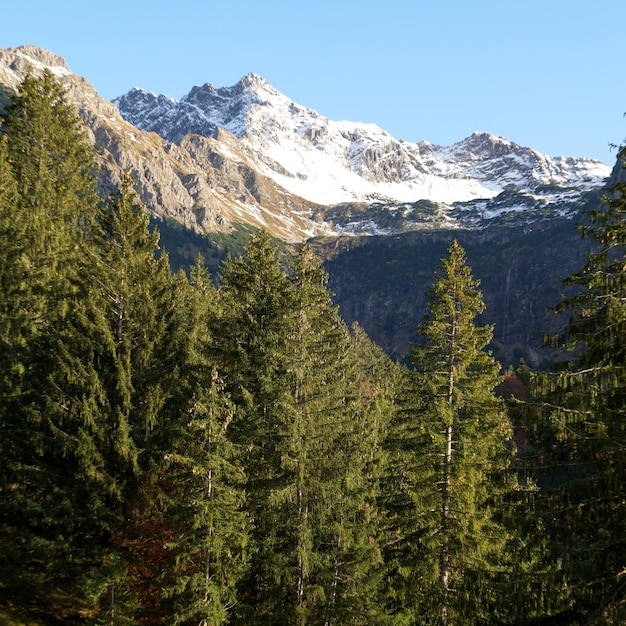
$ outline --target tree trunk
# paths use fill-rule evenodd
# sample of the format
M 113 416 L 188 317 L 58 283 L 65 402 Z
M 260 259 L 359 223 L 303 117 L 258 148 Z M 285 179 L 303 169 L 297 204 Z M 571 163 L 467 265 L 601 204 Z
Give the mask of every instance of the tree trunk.
M 449 418 L 450 421 L 447 426 L 443 466 L 442 487 L 441 524 L 443 543 L 440 558 L 440 571 L 439 576 L 442 587 L 442 601 L 440 611 L 441 622 L 444 626 L 448 624 L 448 596 L 450 588 L 450 530 L 449 526 L 451 491 L 451 477 L 453 446 L 453 430 L 454 392 L 455 378 L 454 374 L 455 362 L 455 343 L 457 331 L 456 311 L 452 322 L 450 338 L 450 350 L 448 376 L 447 405 Z

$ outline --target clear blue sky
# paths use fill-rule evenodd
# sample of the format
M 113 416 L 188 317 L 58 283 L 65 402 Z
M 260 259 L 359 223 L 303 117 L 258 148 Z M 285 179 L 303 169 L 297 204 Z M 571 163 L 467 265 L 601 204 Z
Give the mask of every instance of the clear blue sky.
M 291 99 L 331 119 L 376 123 L 397 138 L 449 145 L 476 131 L 489 131 L 552 156 L 588 156 L 612 164 L 616 154 L 608 145 L 626 140 L 626 64 L 624 60 L 626 9 L 625 0 L 320 0 L 299 2 L 295 0 L 174 0 L 89 2 L 72 0 L 17 0 L 3 3 L 0 13 L 0 49 L 33 43 L 64 57 L 72 71 L 88 79 L 103 97 L 113 99 L 135 86 L 180 98 L 194 86 L 208 82 L 218 87 L 232 85 L 249 72 L 256 72 Z

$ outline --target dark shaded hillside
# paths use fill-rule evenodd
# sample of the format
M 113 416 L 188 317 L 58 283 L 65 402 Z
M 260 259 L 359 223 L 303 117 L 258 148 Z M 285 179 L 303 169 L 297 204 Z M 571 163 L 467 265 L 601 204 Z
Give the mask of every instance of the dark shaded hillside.
M 529 226 L 500 226 L 478 231 L 460 230 L 432 230 L 392 236 L 352 237 L 312 240 L 312 246 L 322 259 L 329 276 L 329 287 L 347 323 L 358 321 L 370 337 L 396 360 L 403 360 L 408 352 L 409 343 L 416 340 L 416 328 L 422 320 L 427 289 L 433 282 L 434 274 L 453 239 L 457 238 L 466 251 L 474 276 L 480 280 L 486 309 L 480 322 L 495 324 L 492 348 L 496 357 L 505 366 L 518 363 L 521 358 L 536 368 L 552 358 L 542 346 L 542 334 L 567 320 L 558 320 L 547 309 L 559 301 L 564 290 L 561 280 L 582 266 L 590 244 L 581 238 L 575 227 L 579 219 L 552 219 Z M 162 247 L 168 251 L 173 269 L 189 269 L 199 253 L 203 256 L 212 275 L 217 276 L 220 263 L 229 255 L 238 255 L 251 230 L 242 226 L 230 236 L 222 234 L 202 236 L 171 222 L 158 222 Z M 591 203 L 600 202 L 598 194 Z
M 402 360 L 407 355 L 409 342 L 416 340 L 416 329 L 422 318 L 428 286 L 433 282 L 434 273 L 452 240 L 457 238 L 466 251 L 474 276 L 480 280 L 486 306 L 481 322 L 495 324 L 493 347 L 495 356 L 505 365 L 518 362 L 521 357 L 535 367 L 551 357 L 542 347 L 541 334 L 557 325 L 557 320 L 548 311 L 548 307 L 557 303 L 563 291 L 562 279 L 580 267 L 588 244 L 580 238 L 572 220 L 554 220 L 526 232 L 512 228 L 500 228 L 481 231 L 434 231 L 409 233 L 405 235 L 316 242 L 317 252 L 326 258 L 325 266 L 330 276 L 329 286 L 340 306 L 342 316 L 349 322 L 358 321 L 373 340 L 396 359 Z
M 181 269 L 187 271 L 193 266 L 199 255 L 204 259 L 204 263 L 210 271 L 211 275 L 215 277 L 222 262 L 230 256 L 238 256 L 243 253 L 245 242 L 249 239 L 250 235 L 259 230 L 245 225 L 238 225 L 231 234 L 215 233 L 208 235 L 203 235 L 187 228 L 181 224 L 170 219 L 166 220 L 151 219 L 149 228 L 158 230 L 160 237 L 160 248 L 168 253 L 171 269 L 175 272 Z

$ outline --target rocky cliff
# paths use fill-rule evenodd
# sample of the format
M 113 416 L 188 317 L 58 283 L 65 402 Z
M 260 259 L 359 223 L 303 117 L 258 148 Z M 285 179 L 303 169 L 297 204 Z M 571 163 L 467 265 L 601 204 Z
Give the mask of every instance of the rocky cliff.
M 499 361 L 505 365 L 517 363 L 522 358 L 532 366 L 537 367 L 551 360 L 554 355 L 543 346 L 543 334 L 556 328 L 565 321 L 550 313 L 549 308 L 557 303 L 564 292 L 562 279 L 582 266 L 590 242 L 581 239 L 571 218 L 551 221 L 529 231 L 501 227 L 480 231 L 438 230 L 430 232 L 414 232 L 392 237 L 379 236 L 317 241 L 315 245 L 319 254 L 325 257 L 330 279 L 329 284 L 339 305 L 342 316 L 349 322 L 357 321 L 386 352 L 401 360 L 407 356 L 410 342 L 417 340 L 417 325 L 421 323 L 426 306 L 426 293 L 434 278 L 434 274 L 453 239 L 457 238 L 466 251 L 473 274 L 480 281 L 486 308 L 479 323 L 494 324 L 494 335 L 491 347 Z

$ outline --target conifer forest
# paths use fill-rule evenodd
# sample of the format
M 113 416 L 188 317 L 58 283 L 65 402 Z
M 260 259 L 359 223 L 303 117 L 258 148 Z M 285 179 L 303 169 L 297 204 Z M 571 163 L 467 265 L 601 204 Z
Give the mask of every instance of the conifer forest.
M 242 255 L 229 257 L 213 277 L 200 259 L 190 270 L 174 272 L 127 174 L 104 200 L 97 191 L 95 156 L 80 120 L 49 71 L 26 78 L 1 115 L 0 138 L 0 622 L 11 625 L 85 624 L 252 625 L 619 625 L 626 621 L 626 184 L 617 184 L 577 227 L 594 245 L 583 268 L 564 279 L 564 297 L 554 311 L 562 329 L 545 340 L 561 355 L 550 368 L 535 372 L 524 366 L 504 372 L 488 350 L 494 328 L 477 323 L 485 304 L 462 247 L 454 241 L 433 278 L 426 314 L 406 364 L 393 361 L 357 326 L 347 327 L 333 302 L 323 265 L 307 245 L 285 249 L 262 230 L 250 237 Z

